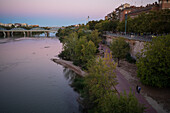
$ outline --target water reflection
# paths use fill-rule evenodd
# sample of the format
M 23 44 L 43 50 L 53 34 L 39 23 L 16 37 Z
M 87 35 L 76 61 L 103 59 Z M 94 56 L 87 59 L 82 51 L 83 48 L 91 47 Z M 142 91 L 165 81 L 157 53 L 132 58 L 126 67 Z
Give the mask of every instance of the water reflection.
M 0 113 L 71 113 L 76 112 L 74 113 L 79 113 L 78 107 L 79 105 L 77 102 L 78 95 L 68 84 L 68 80 L 72 80 L 74 77 L 74 73 L 60 65 L 58 65 L 52 61 L 50 59 L 61 52 L 62 48 L 62 44 L 60 42 L 57 38 L 35 38 L 31 39 L 31 38 L 23 38 L 16 41 L 12 41 L 5 43 L 0 44 Z
M 64 75 L 64 77 L 68 80 L 70 81 L 68 82 L 73 82 L 74 79 L 76 75 L 76 73 L 68 68 L 65 67 L 63 71 Z

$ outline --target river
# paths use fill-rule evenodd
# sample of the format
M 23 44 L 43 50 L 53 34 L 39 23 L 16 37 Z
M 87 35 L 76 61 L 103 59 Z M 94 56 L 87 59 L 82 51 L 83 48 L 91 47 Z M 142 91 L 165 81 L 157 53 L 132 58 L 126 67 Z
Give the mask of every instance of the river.
M 69 86 L 71 78 L 76 75 L 68 69 L 64 68 L 64 67 L 53 62 L 51 59 L 61 52 L 62 48 L 62 44 L 60 42 L 57 38 L 33 38 L 23 38 L 10 41 L 6 43 L 1 43 L 0 46 L 0 113 L 80 113 L 79 109 L 79 105 L 77 99 L 79 95 Z

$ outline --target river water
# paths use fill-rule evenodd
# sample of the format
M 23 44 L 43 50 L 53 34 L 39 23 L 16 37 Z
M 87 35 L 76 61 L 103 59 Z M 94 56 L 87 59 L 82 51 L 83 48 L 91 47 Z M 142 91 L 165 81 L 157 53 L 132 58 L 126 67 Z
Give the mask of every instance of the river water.
M 62 45 L 57 38 L 35 38 L 28 39 L 30 38 L 19 39 L 5 43 L 0 43 L 0 113 L 79 113 L 79 106 L 77 101 L 78 95 L 69 85 L 70 83 L 70 79 L 76 75 L 68 69 L 66 69 L 62 66 L 57 64 L 49 59 L 54 58 L 62 49 Z

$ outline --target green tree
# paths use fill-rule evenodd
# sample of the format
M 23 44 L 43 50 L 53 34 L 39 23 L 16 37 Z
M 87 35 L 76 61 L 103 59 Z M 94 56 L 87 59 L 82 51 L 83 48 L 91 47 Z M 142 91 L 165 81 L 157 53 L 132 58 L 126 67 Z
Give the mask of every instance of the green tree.
M 78 36 L 79 38 L 86 35 L 85 31 L 83 30 L 85 29 L 79 29 L 77 33 L 78 33 Z
M 95 61 L 97 62 L 93 62 L 92 61 L 91 66 L 88 67 L 88 74 L 85 78 L 83 82 L 85 86 L 84 90 L 86 94 L 84 97 L 84 102 L 88 105 L 89 111 L 87 112 L 104 113 L 124 113 L 122 112 L 129 113 L 143 113 L 144 109 L 144 108 L 138 101 L 133 94 L 130 93 L 128 96 L 125 92 L 125 94 L 121 94 L 119 95 L 115 89 L 115 86 L 119 83 L 117 83 L 115 70 L 117 65 L 112 59 L 112 54 L 106 52 L 105 57 L 106 58 L 100 58 Z
M 88 74 L 85 79 L 86 87 L 88 96 L 87 97 L 88 101 L 92 103 L 92 105 L 96 105 L 98 104 L 100 99 L 104 96 L 106 92 L 116 92 L 112 87 L 116 85 L 117 84 L 116 75 L 114 70 L 116 69 L 116 63 L 112 60 L 112 56 L 111 54 L 107 54 L 107 57 L 103 58 L 99 58 L 95 63 L 93 62 L 90 67 L 88 67 Z
M 95 56 L 96 50 L 97 50 L 93 42 L 91 41 L 87 41 L 86 36 L 81 37 L 78 41 L 78 42 L 75 47 L 75 57 L 73 59 L 74 64 L 81 66 L 81 67 L 86 69 L 87 66 L 85 65 L 87 64 L 89 60 L 93 59 Z
M 89 21 L 87 25 L 89 25 L 89 29 L 91 30 L 95 30 L 95 25 L 99 22 L 97 21 L 92 20 L 94 21 Z
M 111 42 L 110 48 L 112 52 L 113 57 L 116 58 L 117 58 L 118 64 L 119 67 L 119 61 L 120 59 L 124 59 L 129 52 L 130 51 L 130 47 L 128 43 L 124 40 L 125 39 L 120 37 L 117 39 L 113 39 L 112 44 Z
M 138 55 L 137 66 L 138 68 L 137 73 L 138 77 L 140 77 L 141 82 L 147 85 L 159 87 L 168 87 L 170 86 L 169 81 L 170 83 L 170 35 L 166 35 L 168 36 L 163 36 L 154 38 L 152 41 L 152 42 L 146 44 L 142 52 Z
M 66 60 L 73 60 L 74 59 L 76 54 L 75 51 L 76 46 L 78 42 L 78 36 L 76 32 L 73 32 L 75 33 L 71 33 L 69 36 L 65 36 L 64 38 L 63 45 L 63 51 L 59 54 L 59 58 L 60 57 Z
M 101 37 L 99 35 L 101 34 L 97 31 L 99 30 L 96 30 L 92 31 L 90 35 L 87 36 L 89 37 L 87 37 L 90 42 L 90 40 L 96 45 L 94 46 L 98 47 L 98 45 L 101 41 Z
M 98 109 L 100 113 L 143 113 L 145 108 L 144 107 L 144 106 L 140 104 L 134 95 L 134 94 L 131 93 L 127 94 L 126 93 L 124 94 L 117 95 L 114 93 L 106 93 L 101 100 L 99 104 L 99 105 Z

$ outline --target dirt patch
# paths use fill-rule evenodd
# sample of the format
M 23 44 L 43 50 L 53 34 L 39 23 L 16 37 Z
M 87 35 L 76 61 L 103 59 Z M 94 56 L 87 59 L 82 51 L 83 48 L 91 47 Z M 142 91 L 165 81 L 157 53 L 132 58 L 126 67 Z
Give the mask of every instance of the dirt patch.
M 83 77 L 84 77 L 86 73 L 83 71 L 82 71 L 80 67 L 73 65 L 74 64 L 70 61 L 68 61 L 60 59 L 52 59 L 53 62 L 54 60 L 54 62 L 62 65 L 70 69 L 76 73 L 77 74 Z
M 141 92 L 142 94 L 145 98 L 152 106 L 153 107 L 157 110 L 158 113 L 163 113 L 170 112 L 170 88 L 157 88 L 148 86 L 141 84 L 141 83 L 138 77 L 137 76 L 137 68 L 135 64 L 131 64 L 126 61 L 120 61 L 120 66 L 122 66 L 117 68 L 117 69 L 129 82 L 133 87 L 134 85 L 134 89 L 138 84 L 142 89 Z

